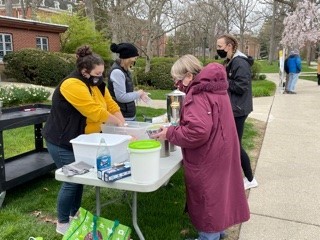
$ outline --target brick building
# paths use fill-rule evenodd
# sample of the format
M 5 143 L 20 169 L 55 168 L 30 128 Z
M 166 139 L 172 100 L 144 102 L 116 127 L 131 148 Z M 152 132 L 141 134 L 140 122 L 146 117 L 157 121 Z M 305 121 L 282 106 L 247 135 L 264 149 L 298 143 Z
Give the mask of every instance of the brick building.
M 242 52 L 249 56 L 251 56 L 255 59 L 260 59 L 260 43 L 258 38 L 250 35 L 244 35 L 244 50 L 243 48 Z M 239 39 L 238 40 L 239 42 Z
M 71 1 L 63 0 L 41 0 L 37 1 L 37 5 L 33 11 L 32 8 L 30 4 L 27 4 L 27 1 L 25 0 L 23 5 L 21 5 L 21 0 L 12 0 L 12 13 L 11 17 L 31 19 L 36 17 L 40 15 L 41 16 L 50 20 L 50 16 L 53 14 L 62 13 L 69 13 L 69 14 L 73 12 L 77 4 L 77 0 L 69 0 Z M 5 0 L 0 0 L 0 15 L 2 16 L 6 16 Z
M 52 24 L 29 20 L 9 17 L 0 16 L 0 74 L 3 69 L 3 65 L 2 60 L 4 56 L 8 53 L 13 51 L 17 51 L 24 48 L 38 48 L 47 51 L 55 52 L 60 51 L 60 34 L 67 30 L 68 26 L 64 25 Z M 4 77 L 1 73 L 0 77 L 3 78 Z

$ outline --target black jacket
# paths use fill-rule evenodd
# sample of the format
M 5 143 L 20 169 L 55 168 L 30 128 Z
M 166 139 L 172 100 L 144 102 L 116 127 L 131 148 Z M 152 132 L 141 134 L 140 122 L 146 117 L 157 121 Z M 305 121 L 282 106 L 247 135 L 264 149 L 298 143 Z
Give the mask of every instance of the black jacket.
M 90 92 L 90 88 L 87 81 L 78 71 L 74 71 L 67 77 L 61 81 L 55 90 L 52 97 L 52 105 L 51 110 L 45 125 L 42 131 L 42 134 L 45 139 L 51 143 L 59 146 L 68 150 L 72 150 L 72 145 L 69 141 L 74 138 L 80 135 L 85 133 L 86 121 L 86 117 L 84 116 L 66 100 L 60 91 L 60 86 L 66 79 L 71 78 L 75 78 L 85 83 L 88 87 L 88 91 Z M 103 83 L 99 85 L 100 92 L 104 95 L 105 91 L 106 84 Z
M 239 117 L 248 115 L 253 110 L 252 91 L 252 78 L 251 67 L 254 61 L 252 57 L 247 57 L 240 55 L 233 58 L 227 63 L 226 68 L 229 85 L 228 91 L 230 98 L 234 115 L 234 117 Z
M 123 69 L 118 61 L 115 61 L 112 66 L 108 74 L 108 89 L 112 97 L 116 102 L 119 106 L 124 117 L 127 118 L 131 118 L 135 117 L 136 113 L 136 109 L 135 102 L 133 101 L 125 103 L 122 103 L 117 100 L 115 94 L 113 83 L 110 78 L 111 72 L 116 69 L 120 70 L 124 73 L 126 80 L 125 84 L 126 88 L 126 93 L 133 92 L 134 88 L 134 87 L 130 72 Z

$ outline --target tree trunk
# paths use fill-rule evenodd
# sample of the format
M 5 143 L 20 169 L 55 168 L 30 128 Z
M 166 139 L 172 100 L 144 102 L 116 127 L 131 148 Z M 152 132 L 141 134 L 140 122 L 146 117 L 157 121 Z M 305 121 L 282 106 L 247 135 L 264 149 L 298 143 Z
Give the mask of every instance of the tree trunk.
M 273 3 L 273 13 L 272 18 L 271 33 L 270 40 L 269 51 L 268 62 L 271 66 L 272 65 L 274 58 L 275 39 L 275 17 L 276 13 L 277 3 L 275 0 Z
M 244 52 L 245 48 L 244 50 L 244 30 L 242 29 L 240 29 L 240 41 L 239 48 L 241 49 L 238 49 L 242 52 Z
M 151 67 L 152 51 L 152 40 L 151 38 L 153 37 L 149 37 L 147 44 L 147 49 L 146 60 L 145 73 L 148 73 L 150 71 Z
M 31 19 L 33 20 L 37 20 L 37 12 L 36 14 L 37 6 L 37 2 L 36 0 L 32 0 L 31 5 Z
M 307 53 L 306 59 L 308 67 L 309 65 L 310 67 L 311 62 L 311 58 L 312 46 L 310 42 L 308 41 L 306 45 Z
M 94 12 L 92 0 L 84 0 L 85 4 L 86 15 L 94 24 L 95 22 Z
M 21 10 L 22 14 L 22 18 L 25 19 L 26 19 L 26 11 L 25 7 L 24 2 L 23 0 L 20 0 Z
M 13 17 L 12 14 L 12 0 L 6 0 L 5 3 L 6 16 Z
M 112 34 L 111 43 L 118 43 L 118 36 L 117 31 L 113 31 Z M 112 58 L 114 61 L 117 57 L 117 54 L 112 52 Z

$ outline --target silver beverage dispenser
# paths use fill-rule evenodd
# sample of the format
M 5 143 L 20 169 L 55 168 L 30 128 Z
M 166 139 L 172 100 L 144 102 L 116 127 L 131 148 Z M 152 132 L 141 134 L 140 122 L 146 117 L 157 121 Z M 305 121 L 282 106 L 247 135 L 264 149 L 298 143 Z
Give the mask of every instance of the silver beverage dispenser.
M 180 111 L 186 94 L 178 90 L 175 90 L 170 93 L 166 94 L 167 98 L 167 114 L 169 123 L 174 126 L 179 125 L 180 117 Z M 170 151 L 174 151 L 175 150 L 175 146 L 174 145 L 170 143 Z

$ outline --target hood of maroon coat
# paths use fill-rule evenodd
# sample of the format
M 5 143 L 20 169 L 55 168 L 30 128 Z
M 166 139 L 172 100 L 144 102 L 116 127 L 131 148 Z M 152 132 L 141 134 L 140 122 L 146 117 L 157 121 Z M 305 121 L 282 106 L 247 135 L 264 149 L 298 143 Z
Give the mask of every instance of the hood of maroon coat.
M 191 88 L 193 93 L 194 94 L 195 94 L 203 92 L 210 92 L 217 93 L 227 91 L 228 87 L 227 77 L 225 68 L 223 65 L 216 63 L 210 63 L 202 69 L 200 73 L 196 75 L 195 79 L 191 82 L 187 89 L 187 93 Z

